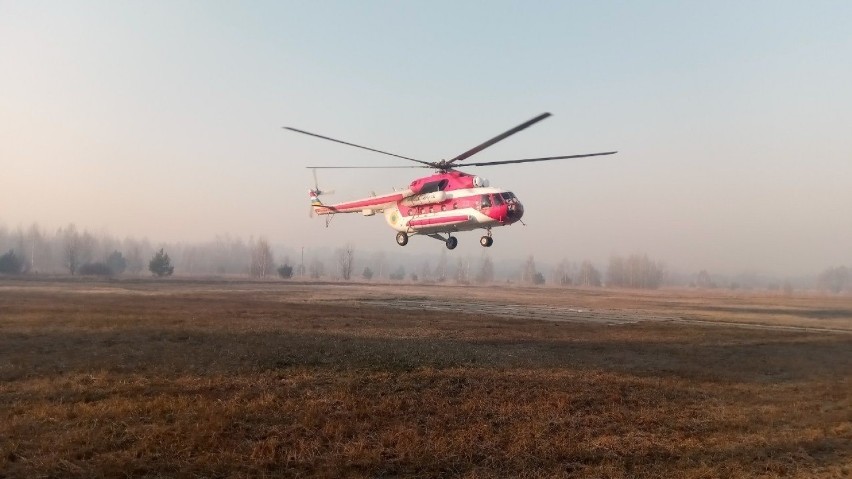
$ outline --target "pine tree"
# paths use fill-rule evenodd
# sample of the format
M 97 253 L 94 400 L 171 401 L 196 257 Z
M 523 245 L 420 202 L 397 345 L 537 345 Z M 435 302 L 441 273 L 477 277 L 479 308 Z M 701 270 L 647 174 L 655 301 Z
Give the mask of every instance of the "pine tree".
M 171 264 L 169 256 L 162 247 L 153 257 L 149 263 L 149 270 L 155 275 L 159 277 L 172 275 L 174 268 Z

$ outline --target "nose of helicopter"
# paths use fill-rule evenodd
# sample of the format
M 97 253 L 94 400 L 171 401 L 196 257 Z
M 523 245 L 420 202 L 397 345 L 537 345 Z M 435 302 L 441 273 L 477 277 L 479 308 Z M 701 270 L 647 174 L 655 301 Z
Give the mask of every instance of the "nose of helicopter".
M 520 220 L 524 213 L 524 209 L 522 203 L 518 200 L 513 203 L 508 205 L 507 212 L 508 223 L 513 223 Z

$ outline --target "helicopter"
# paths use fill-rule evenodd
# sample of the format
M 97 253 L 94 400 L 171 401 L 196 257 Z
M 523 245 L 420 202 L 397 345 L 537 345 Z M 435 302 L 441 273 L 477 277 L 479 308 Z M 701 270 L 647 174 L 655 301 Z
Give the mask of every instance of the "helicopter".
M 448 249 L 455 249 L 458 243 L 455 233 L 483 229 L 487 232 L 480 239 L 481 246 L 489 247 L 493 245 L 492 228 L 510 225 L 520 221 L 524 213 L 524 206 L 513 192 L 506 189 L 490 186 L 487 179 L 460 171 L 458 166 L 475 167 L 581 158 L 616 154 L 617 151 L 499 161 L 460 163 L 468 158 L 497 143 L 549 117 L 551 113 L 543 113 L 451 159 L 430 162 L 416 159 L 344 141 L 291 127 L 282 128 L 298 133 L 410 161 L 418 165 L 390 166 L 308 166 L 313 171 L 314 187 L 309 192 L 311 215 L 327 215 L 326 227 L 334 215 L 340 213 L 360 213 L 365 216 L 383 213 L 389 226 L 396 231 L 397 245 L 405 246 L 411 236 L 422 235 L 443 241 Z M 334 204 L 323 203 L 319 197 L 333 193 L 319 189 L 316 169 L 356 169 L 360 168 L 427 168 L 435 170 L 434 174 L 416 179 L 405 190 Z

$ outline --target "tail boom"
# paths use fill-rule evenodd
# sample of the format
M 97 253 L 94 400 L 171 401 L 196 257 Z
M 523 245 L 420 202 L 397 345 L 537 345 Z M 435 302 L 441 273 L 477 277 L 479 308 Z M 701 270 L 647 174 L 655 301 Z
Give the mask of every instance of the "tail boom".
M 368 210 L 380 210 L 393 205 L 399 201 L 413 194 L 410 190 L 396 192 L 391 194 L 379 196 L 375 196 L 353 201 L 328 205 L 322 203 L 319 199 L 316 191 L 311 190 L 311 205 L 315 214 L 320 215 L 325 215 L 341 213 L 359 213 Z

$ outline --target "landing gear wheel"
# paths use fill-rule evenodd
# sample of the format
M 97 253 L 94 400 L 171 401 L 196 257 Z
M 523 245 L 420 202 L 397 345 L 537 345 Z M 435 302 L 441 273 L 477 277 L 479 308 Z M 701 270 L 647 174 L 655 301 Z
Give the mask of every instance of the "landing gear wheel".
M 457 247 L 458 241 L 456 237 L 449 237 L 446 241 L 446 247 L 451 250 Z
M 480 240 L 480 244 L 484 247 L 490 247 L 493 243 L 493 238 L 489 236 L 482 236 Z
M 405 246 L 408 242 L 408 235 L 404 232 L 398 232 L 396 236 L 396 242 L 401 246 Z

